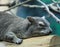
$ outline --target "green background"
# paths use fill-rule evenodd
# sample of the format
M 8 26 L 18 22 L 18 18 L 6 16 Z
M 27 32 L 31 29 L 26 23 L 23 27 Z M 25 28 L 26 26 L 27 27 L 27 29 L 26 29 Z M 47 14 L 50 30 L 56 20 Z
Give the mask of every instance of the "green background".
M 20 6 L 17 13 L 18 16 L 25 18 L 28 16 L 48 16 L 49 15 L 46 11 L 46 10 L 39 8 L 31 8 Z M 59 35 L 60 37 L 60 24 L 59 24 L 55 21 L 56 20 L 51 17 L 50 17 L 46 19 L 50 22 L 52 30 L 53 30 L 53 33 L 51 34 Z M 28 2 L 28 4 L 31 3 L 29 4 L 33 4 L 36 5 L 34 4 L 40 5 L 40 3 L 39 3 L 35 0 L 36 1 L 32 0 L 32 2 Z M 53 2 L 50 0 L 41 0 L 44 2 L 47 4 L 49 4 Z M 58 18 L 60 18 L 60 14 L 52 11 Z M 25 0 L 21 0 L 19 1 L 23 1 Z M 56 1 L 57 1 L 58 0 L 56 0 Z
M 51 24 L 51 28 L 53 29 L 53 34 L 58 35 L 60 36 L 60 24 L 56 23 L 56 21 L 51 17 L 47 20 L 49 20 Z M 51 3 L 53 1 L 49 0 L 41 0 L 46 3 Z M 57 14 L 55 13 L 58 18 L 60 18 L 60 14 Z M 55 0 L 57 1 L 59 0 Z

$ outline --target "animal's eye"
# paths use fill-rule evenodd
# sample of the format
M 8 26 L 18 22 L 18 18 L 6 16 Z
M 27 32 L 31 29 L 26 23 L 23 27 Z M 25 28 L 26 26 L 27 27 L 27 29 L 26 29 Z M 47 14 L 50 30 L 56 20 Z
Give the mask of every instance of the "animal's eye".
M 43 24 L 39 24 L 41 26 L 45 26 Z
M 44 23 L 43 22 L 39 22 L 40 27 L 41 26 L 44 26 Z

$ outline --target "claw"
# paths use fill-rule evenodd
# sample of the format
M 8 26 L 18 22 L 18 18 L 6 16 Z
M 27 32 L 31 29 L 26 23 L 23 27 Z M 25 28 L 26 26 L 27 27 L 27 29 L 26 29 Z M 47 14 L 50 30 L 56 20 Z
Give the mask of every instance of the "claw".
M 22 39 L 16 38 L 18 39 L 14 39 L 13 42 L 17 44 L 20 44 L 24 41 Z

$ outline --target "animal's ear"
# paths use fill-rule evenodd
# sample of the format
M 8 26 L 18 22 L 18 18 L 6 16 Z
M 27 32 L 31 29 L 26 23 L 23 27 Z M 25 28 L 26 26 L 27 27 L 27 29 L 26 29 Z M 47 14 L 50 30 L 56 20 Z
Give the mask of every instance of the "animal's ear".
M 45 16 L 40 17 L 44 19 L 45 19 Z
M 27 18 L 31 23 L 35 23 L 35 19 L 31 16 L 27 16 Z

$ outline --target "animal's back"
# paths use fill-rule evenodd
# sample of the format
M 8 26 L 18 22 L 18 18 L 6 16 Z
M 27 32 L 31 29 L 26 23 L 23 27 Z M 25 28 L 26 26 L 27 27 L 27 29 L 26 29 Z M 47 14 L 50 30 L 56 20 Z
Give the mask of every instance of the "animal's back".
M 2 38 L 7 31 L 7 28 L 12 24 L 17 23 L 23 20 L 23 18 L 20 18 L 20 17 L 9 14 L 8 13 L 0 12 L 0 38 L 2 35 Z

